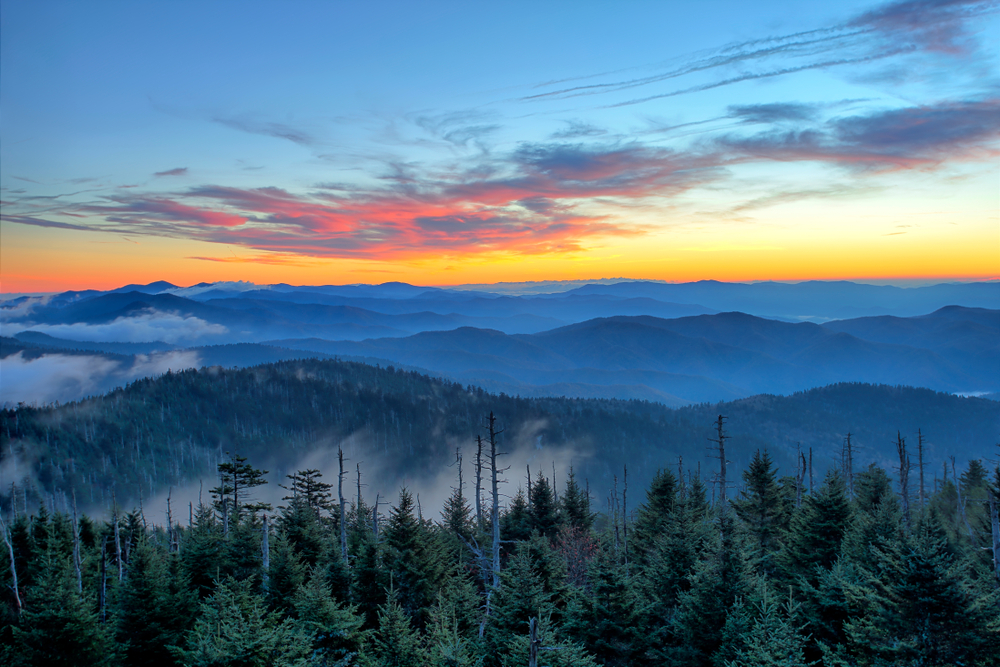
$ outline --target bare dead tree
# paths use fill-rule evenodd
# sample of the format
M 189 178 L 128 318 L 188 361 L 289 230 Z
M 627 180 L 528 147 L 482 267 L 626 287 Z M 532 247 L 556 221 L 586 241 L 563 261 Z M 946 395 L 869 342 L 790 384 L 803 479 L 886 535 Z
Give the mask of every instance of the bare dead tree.
M 623 465 L 623 484 L 622 502 L 623 512 L 623 541 L 626 572 L 628 567 L 628 523 L 627 500 L 627 465 Z
M 360 463 L 358 463 L 356 467 L 357 473 L 357 508 L 359 525 L 361 524 L 360 517 L 361 510 L 362 506 L 362 487 L 360 467 Z
M 266 595 L 269 584 L 269 568 L 270 564 L 269 541 L 269 525 L 268 516 L 265 512 L 262 516 L 262 541 L 261 545 L 262 557 L 262 586 Z
M 0 513 L 0 532 L 8 549 L 10 562 L 10 569 L 12 577 L 12 588 L 17 606 L 19 617 L 22 610 L 22 602 L 19 593 L 19 587 L 17 574 L 15 557 L 12 545 L 11 537 L 7 526 L 2 517 L 2 513 Z
M 99 610 L 101 623 L 106 622 L 106 603 L 107 573 L 106 569 L 107 553 L 107 545 L 108 537 L 104 536 L 102 540 L 101 555 L 101 566 L 100 570 L 101 584 L 99 592 Z
M 809 494 L 812 495 L 814 494 L 813 464 L 813 449 L 811 446 L 809 449 L 809 458 L 808 462 L 809 468 Z
M 918 429 L 918 459 L 919 481 L 919 501 L 921 509 L 925 506 L 926 498 L 925 494 L 924 465 L 924 438 L 920 429 Z
M 118 567 L 118 577 L 120 583 L 123 579 L 124 574 L 123 567 L 123 563 L 121 546 L 118 507 L 115 495 L 113 490 L 113 500 L 114 508 L 113 512 L 114 530 L 115 554 Z
M 978 541 L 968 521 L 965 506 L 967 501 L 962 497 L 961 481 L 957 473 L 955 461 L 955 456 L 949 456 L 952 463 L 952 473 L 957 493 L 957 499 L 959 518 L 965 526 L 971 541 L 974 546 L 978 546 Z
M 497 457 L 502 454 L 497 451 L 498 443 L 497 437 L 505 431 L 496 428 L 496 417 L 491 410 L 488 419 L 488 432 L 490 448 L 490 464 L 492 479 L 492 535 L 493 539 L 492 548 L 493 561 L 492 580 L 492 586 L 495 590 L 500 584 L 500 570 L 501 566 L 500 555 L 499 495 L 498 485 L 499 481 L 498 475 L 507 469 L 500 470 L 497 466 Z
M 896 445 L 899 458 L 899 479 L 901 500 L 904 522 L 908 530 L 910 529 L 909 489 L 908 484 L 908 480 L 910 468 L 910 461 L 906 452 L 905 441 L 897 430 L 897 441 Z
M 338 484 L 340 543 L 342 559 L 346 566 L 348 563 L 347 538 L 346 523 L 346 503 L 343 491 L 343 484 L 346 473 L 344 467 L 344 459 L 342 447 L 338 445 L 338 457 L 339 465 Z
M 532 482 L 530 474 L 530 464 L 526 464 L 527 486 L 527 505 L 529 513 L 532 507 Z
M 73 494 L 73 560 L 77 583 L 78 593 L 82 594 L 83 590 L 82 585 L 81 556 L 79 526 L 79 521 L 77 511 L 76 493 L 74 489 Z
M 540 643 L 541 643 L 538 637 L 538 625 L 536 617 L 531 617 L 529 621 L 529 667 L 538 667 L 538 654 Z
M 991 530 L 993 563 L 995 575 L 1000 583 L 1000 514 L 998 514 L 998 499 L 996 490 L 989 489 L 989 507 L 991 523 Z
M 797 443 L 796 470 L 796 506 L 797 508 L 801 506 L 802 489 L 803 479 L 803 469 L 801 464 L 802 460 L 801 447 L 801 443 Z
M 556 486 L 556 469 L 554 461 L 552 461 L 552 483 L 553 499 L 558 507 L 558 494 Z
M 848 432 L 845 439 L 843 454 L 844 476 L 848 492 L 851 497 L 854 497 L 853 476 L 853 447 L 851 438 L 852 434 Z
M 477 529 L 481 529 L 483 524 L 482 499 L 482 473 L 483 465 L 482 461 L 483 443 L 482 436 L 477 434 L 476 438 L 477 446 L 475 472 L 475 483 L 476 487 L 475 500 L 475 507 L 477 523 Z
M 727 496 L 726 492 L 727 482 L 727 461 L 725 451 L 725 441 L 730 437 L 724 433 L 725 417 L 721 413 L 716 421 L 715 425 L 717 432 L 717 439 L 708 439 L 717 445 L 717 453 L 711 457 L 718 458 L 720 462 L 720 467 L 718 480 L 720 485 L 719 504 L 722 512 L 725 513 L 727 506 Z

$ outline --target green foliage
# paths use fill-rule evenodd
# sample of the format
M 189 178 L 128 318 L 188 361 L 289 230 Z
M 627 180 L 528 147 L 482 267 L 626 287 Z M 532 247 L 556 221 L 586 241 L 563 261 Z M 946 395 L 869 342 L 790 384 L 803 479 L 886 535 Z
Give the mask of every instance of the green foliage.
M 425 665 L 426 655 L 423 647 L 424 643 L 396 598 L 395 594 L 391 593 L 386 604 L 380 607 L 378 614 L 378 629 L 373 638 L 370 664 L 374 667 L 421 667 Z
M 180 663 L 193 667 L 305 667 L 310 653 L 310 638 L 290 619 L 282 619 L 280 613 L 267 611 L 262 599 L 253 593 L 250 582 L 229 579 L 219 583 L 212 595 L 202 603 L 199 616 L 183 647 L 170 648 Z
M 781 545 L 781 538 L 787 529 L 783 495 L 776 479 L 776 473 L 769 455 L 766 451 L 762 454 L 758 451 L 747 469 L 743 473 L 745 488 L 739 499 L 732 502 L 733 508 L 750 537 L 750 553 L 760 573 L 772 574 L 776 570 L 775 557 Z

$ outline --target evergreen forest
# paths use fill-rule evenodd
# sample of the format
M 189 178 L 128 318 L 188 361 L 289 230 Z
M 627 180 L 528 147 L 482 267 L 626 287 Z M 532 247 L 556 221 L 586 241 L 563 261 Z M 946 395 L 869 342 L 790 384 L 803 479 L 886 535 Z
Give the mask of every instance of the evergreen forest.
M 529 474 L 504 504 L 500 499 L 513 476 L 498 446 L 501 427 L 489 412 L 471 464 L 456 453 L 452 491 L 442 508 L 421 507 L 405 487 L 392 499 L 370 498 L 344 465 L 331 480 L 315 469 L 297 470 L 285 477 L 280 506 L 259 501 L 266 472 L 245 456 L 228 453 L 217 467 L 217 486 L 182 518 L 168 505 L 164 523 L 151 520 L 152 510 L 114 508 L 104 517 L 50 510 L 43 503 L 31 516 L 16 509 L 1 523 L 4 552 L 0 662 L 7 665 L 511 666 L 776 665 L 994 665 L 1000 650 L 1000 603 L 997 501 L 1000 471 L 976 460 L 932 490 L 900 438 L 896 481 L 881 467 L 832 469 L 811 489 L 803 467 L 793 476 L 781 476 L 766 450 L 757 451 L 741 472 L 740 492 L 708 498 L 702 477 L 660 468 L 644 492 L 629 491 L 626 468 L 607 499 L 608 512 L 596 513 L 589 491 L 572 472 L 558 489 L 544 473 Z M 716 442 L 722 490 L 727 473 L 725 417 L 719 416 Z
M 786 397 L 768 396 L 674 410 L 643 401 L 511 398 L 397 369 L 335 361 L 293 361 L 247 369 L 203 369 L 141 380 L 109 394 L 66 405 L 18 406 L 0 412 L 0 463 L 14 482 L 0 500 L 0 665 L 371 666 L 784 666 L 995 665 L 1000 649 L 1000 468 L 986 438 L 995 431 L 996 403 L 901 387 L 842 383 Z M 195 503 L 156 493 L 194 479 L 207 480 Z M 557 476 L 538 461 L 575 443 L 578 456 Z M 433 505 L 404 482 L 429 478 L 446 487 Z M 320 448 L 332 456 L 331 465 L 292 467 Z M 538 455 L 522 468 L 524 447 Z M 390 494 L 378 474 L 398 484 Z

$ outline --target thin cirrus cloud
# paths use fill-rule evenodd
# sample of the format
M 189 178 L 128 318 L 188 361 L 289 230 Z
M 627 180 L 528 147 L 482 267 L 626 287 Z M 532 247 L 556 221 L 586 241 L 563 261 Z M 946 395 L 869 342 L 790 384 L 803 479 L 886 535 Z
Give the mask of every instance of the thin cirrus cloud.
M 958 101 L 877 112 L 866 115 L 835 119 L 825 124 L 804 130 L 775 130 L 751 136 L 729 136 L 718 138 L 716 142 L 736 158 L 794 161 L 820 161 L 859 170 L 871 171 L 935 168 L 947 161 L 970 159 L 987 159 L 998 154 L 996 143 L 1000 136 L 1000 97 L 982 100 Z
M 318 186 L 306 194 L 273 187 L 253 189 L 207 185 L 167 194 L 115 193 L 90 203 L 40 206 L 31 199 L 5 201 L 3 220 L 28 225 L 163 236 L 237 245 L 259 252 L 273 253 L 277 262 L 288 263 L 299 257 L 398 260 L 497 253 L 539 254 L 575 252 L 609 237 L 642 235 L 647 229 L 618 215 L 636 203 L 663 199 L 726 179 L 729 165 L 771 161 L 815 161 L 847 169 L 848 173 L 938 168 L 948 161 L 994 157 L 1000 133 L 1000 99 L 953 101 L 816 121 L 812 107 L 797 104 L 730 107 L 728 116 L 773 126 L 756 133 L 725 133 L 681 151 L 635 142 L 620 144 L 525 143 L 502 156 L 478 156 L 450 172 L 431 179 L 402 164 L 391 165 L 380 189 L 365 189 L 345 184 Z M 823 197 L 823 190 L 807 191 Z
M 901 55 L 920 54 L 963 56 L 974 52 L 978 45 L 974 32 L 975 19 L 998 11 L 995 0 L 904 0 L 886 4 L 834 26 L 740 42 L 666 66 L 649 75 L 565 86 L 573 79 L 535 85 L 536 92 L 517 98 L 523 102 L 538 102 L 619 93 L 689 77 L 729 71 L 734 67 L 757 67 L 740 73 L 660 92 L 606 104 L 604 108 L 620 108 L 672 97 L 705 91 L 754 80 L 774 78 L 806 71 L 872 63 Z M 574 80 L 601 79 L 606 74 L 591 74 Z
M 159 177 L 180 176 L 188 174 L 188 168 L 184 167 L 181 167 L 154 173 L 154 177 Z

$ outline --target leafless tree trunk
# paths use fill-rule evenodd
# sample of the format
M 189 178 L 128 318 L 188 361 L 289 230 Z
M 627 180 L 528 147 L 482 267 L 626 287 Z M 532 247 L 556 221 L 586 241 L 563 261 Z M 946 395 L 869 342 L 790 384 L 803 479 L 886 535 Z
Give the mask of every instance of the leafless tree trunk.
M 346 505 L 345 498 L 343 494 L 343 483 L 345 475 L 344 462 L 342 447 L 338 447 L 339 472 L 338 479 L 339 513 L 340 543 L 342 559 L 346 566 L 348 562 L 347 539 L 346 524 L 346 515 L 345 511 Z
M 74 566 L 77 582 L 78 593 L 82 594 L 82 583 L 81 556 L 79 527 L 79 523 L 77 511 L 76 495 L 74 489 L 73 494 L 73 558 Z
M 8 548 L 10 563 L 10 569 L 12 577 L 12 587 L 18 610 L 19 616 L 22 610 L 22 604 L 19 593 L 19 587 L 15 562 L 15 557 L 8 528 L 0 514 L 0 529 L 4 542 Z
M 809 459 L 808 463 L 809 467 L 809 494 L 812 495 L 814 494 L 813 462 L 813 450 L 811 446 L 809 449 Z
M 908 479 L 910 467 L 910 461 L 906 452 L 905 441 L 897 431 L 897 441 L 896 445 L 900 463 L 899 468 L 899 477 L 901 500 L 904 521 L 909 531 L 911 521 L 909 505 L 909 496 Z
M 1000 514 L 998 514 L 998 504 L 997 493 L 991 490 L 989 493 L 989 505 L 991 524 L 992 550 L 994 569 L 996 577 L 1000 582 Z
M 483 443 L 481 435 L 477 435 L 476 440 L 477 444 L 476 463 L 475 482 L 476 488 L 475 503 L 475 507 L 477 523 L 477 529 L 481 529 L 483 523 L 482 502 L 482 455 Z
M 267 514 L 263 514 L 262 519 L 262 584 L 265 594 L 268 590 L 269 580 L 269 567 L 270 563 L 269 544 L 269 523 Z
M 965 502 L 962 496 L 961 481 L 957 473 L 954 456 L 950 456 L 952 464 L 952 472 L 956 489 L 959 517 L 965 526 L 971 541 L 974 546 L 978 546 L 978 541 L 968 521 L 965 506 Z
M 626 569 L 627 573 L 628 561 L 628 544 L 627 537 L 628 523 L 627 500 L 627 465 L 624 465 L 622 502 L 623 526 L 623 538 L 624 554 Z
M 492 552 L 493 558 L 492 585 L 495 590 L 500 584 L 500 539 L 498 473 L 503 472 L 497 468 L 497 458 L 499 454 L 497 450 L 497 437 L 504 431 L 496 429 L 496 417 L 491 410 L 488 420 L 488 429 L 490 449 L 490 461 L 492 480 L 492 514 L 491 518 L 492 526 Z
M 925 506 L 925 502 L 926 498 L 925 494 L 924 471 L 924 460 L 923 451 L 924 439 L 921 430 L 918 428 L 918 456 L 919 478 L 919 501 L 921 509 Z
M 727 509 L 727 461 L 725 451 L 725 440 L 729 438 L 724 431 L 724 424 L 726 419 L 723 415 L 719 415 L 715 424 L 717 431 L 717 439 L 708 439 L 717 444 L 717 453 L 713 456 L 719 459 L 720 463 L 719 480 L 720 489 L 719 498 L 719 506 L 724 514 Z
M 797 508 L 801 506 L 803 475 L 801 447 L 801 443 L 797 443 L 796 482 L 796 506 Z
M 120 583 L 123 579 L 123 563 L 121 545 L 119 519 L 117 502 L 114 493 L 113 495 L 114 511 L 113 515 L 114 527 L 115 553 L 118 567 L 118 577 Z
M 107 535 L 102 538 L 101 557 L 101 571 L 100 569 L 101 582 L 99 594 L 99 603 L 100 619 L 103 624 L 106 620 L 106 599 L 107 577 L 106 567 Z
M 558 504 L 558 494 L 556 486 L 556 470 L 555 465 L 553 460 L 552 462 L 552 483 L 553 499 L 557 506 Z
M 540 642 L 538 638 L 538 625 L 536 617 L 532 617 L 529 621 L 529 667 L 537 667 L 538 663 L 538 653 Z

